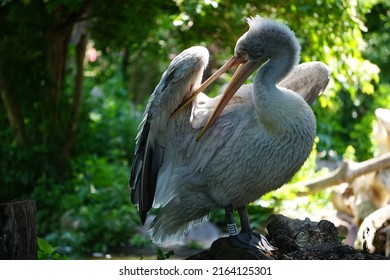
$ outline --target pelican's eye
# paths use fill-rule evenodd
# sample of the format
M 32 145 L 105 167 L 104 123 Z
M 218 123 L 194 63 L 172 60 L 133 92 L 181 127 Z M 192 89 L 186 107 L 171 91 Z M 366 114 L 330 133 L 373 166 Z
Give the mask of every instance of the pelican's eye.
M 247 51 L 245 50 L 240 49 L 242 50 L 237 50 L 236 54 L 236 58 L 237 57 L 243 60 L 244 61 L 248 61 L 249 59 L 249 55 Z

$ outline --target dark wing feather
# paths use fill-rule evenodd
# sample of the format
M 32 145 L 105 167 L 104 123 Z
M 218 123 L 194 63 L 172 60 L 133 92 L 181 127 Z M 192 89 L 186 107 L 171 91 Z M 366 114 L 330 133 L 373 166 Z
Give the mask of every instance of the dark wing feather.
M 139 136 L 137 138 L 137 143 L 132 163 L 132 167 L 130 179 L 131 195 L 131 202 L 134 204 L 138 204 L 138 209 L 141 221 L 144 225 L 148 211 L 152 208 L 155 192 L 157 179 L 162 160 L 162 150 L 160 147 L 151 145 L 149 137 L 150 125 L 148 118 L 141 125 Z

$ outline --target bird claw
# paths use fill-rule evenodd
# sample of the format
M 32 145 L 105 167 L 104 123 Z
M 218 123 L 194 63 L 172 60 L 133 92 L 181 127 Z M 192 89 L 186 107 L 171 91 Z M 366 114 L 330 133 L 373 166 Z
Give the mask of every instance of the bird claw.
M 251 233 L 254 235 L 259 235 L 259 240 L 256 247 L 260 250 L 269 252 L 270 251 L 278 250 L 277 249 L 277 248 L 271 245 L 266 238 L 262 235 L 258 233 Z
M 256 232 L 245 232 L 237 235 L 231 236 L 232 245 L 235 247 L 242 248 L 242 249 L 259 250 L 263 252 L 267 252 L 268 253 L 272 251 L 277 250 L 277 248 L 271 245 L 264 236 Z

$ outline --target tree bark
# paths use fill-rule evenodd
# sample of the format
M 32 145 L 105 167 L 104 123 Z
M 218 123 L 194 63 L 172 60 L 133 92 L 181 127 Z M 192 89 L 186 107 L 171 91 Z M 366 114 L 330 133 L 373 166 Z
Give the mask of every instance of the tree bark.
M 31 200 L 27 200 L 23 201 L 19 201 L 2 204 L 0 204 L 0 259 L 18 260 L 37 259 L 37 241 L 35 221 L 35 210 L 36 212 L 35 202 Z
M 58 6 L 51 14 L 51 23 L 48 27 L 46 33 L 46 41 L 47 71 L 49 82 L 45 87 L 46 87 L 47 98 L 45 98 L 45 103 L 42 108 L 45 119 L 55 125 L 53 126 L 56 130 L 54 134 L 60 135 L 57 139 L 61 142 L 68 130 L 59 124 L 60 119 L 60 115 L 64 109 L 61 102 L 61 94 L 63 90 L 63 86 L 64 82 L 66 61 L 68 57 L 68 49 L 75 27 L 87 10 L 90 4 L 90 1 L 85 1 L 84 5 L 79 10 L 72 12 L 65 6 Z M 63 143 L 59 142 L 59 148 L 60 150 Z M 44 142 L 46 141 L 44 137 Z
M 64 79 L 65 71 L 65 64 L 68 50 L 68 46 L 73 28 L 73 24 L 64 27 L 60 27 L 58 22 L 62 20 L 62 18 L 57 19 L 56 16 L 60 17 L 61 12 L 56 12 L 58 13 L 54 13 L 54 25 L 49 28 L 46 35 L 47 37 L 47 72 L 49 76 L 49 83 L 47 86 L 47 92 L 49 96 L 50 107 L 50 117 L 58 118 L 60 100 L 61 96 L 62 87 Z
M 80 37 L 79 41 L 76 47 L 76 59 L 75 57 L 76 67 L 75 82 L 73 96 L 73 100 L 70 120 L 65 137 L 65 142 L 62 150 L 63 160 L 67 161 L 70 157 L 70 153 L 72 148 L 74 144 L 76 131 L 77 130 L 80 113 L 82 102 L 83 91 L 84 77 L 84 64 L 85 54 L 88 38 L 87 40 L 87 36 L 84 32 Z

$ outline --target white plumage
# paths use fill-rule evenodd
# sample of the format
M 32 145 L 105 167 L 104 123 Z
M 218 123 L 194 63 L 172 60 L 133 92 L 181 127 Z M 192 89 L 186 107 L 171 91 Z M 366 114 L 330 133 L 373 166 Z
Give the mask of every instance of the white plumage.
M 316 133 L 315 117 L 309 105 L 326 86 L 329 80 L 329 72 L 324 64 L 316 62 L 297 65 L 299 58 L 299 45 L 292 31 L 285 25 L 258 17 L 247 20 L 251 28 L 236 43 L 234 60 L 242 64 L 225 90 L 224 94 L 213 99 L 201 94 L 190 105 L 171 115 L 183 101 L 191 97 L 199 86 L 203 72 L 208 62 L 208 50 L 202 47 L 192 47 L 182 52 L 172 61 L 152 95 L 147 106 L 137 139 L 136 151 L 133 160 L 130 184 L 132 189 L 131 198 L 133 203 L 137 205 L 143 223 L 151 207 L 163 207 L 152 223 L 150 230 L 153 241 L 157 243 L 179 238 L 186 230 L 205 219 L 210 211 L 220 208 L 241 208 L 270 191 L 278 188 L 290 180 L 303 164 L 311 151 Z M 238 89 L 251 73 L 261 66 L 252 85 L 245 85 Z M 215 115 L 198 141 L 195 139 L 215 110 Z

